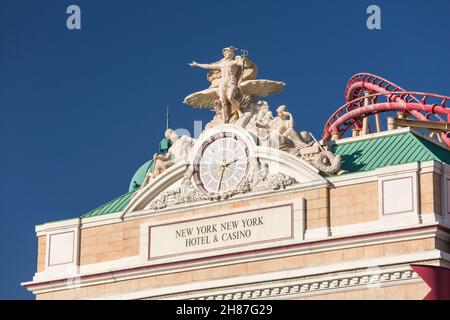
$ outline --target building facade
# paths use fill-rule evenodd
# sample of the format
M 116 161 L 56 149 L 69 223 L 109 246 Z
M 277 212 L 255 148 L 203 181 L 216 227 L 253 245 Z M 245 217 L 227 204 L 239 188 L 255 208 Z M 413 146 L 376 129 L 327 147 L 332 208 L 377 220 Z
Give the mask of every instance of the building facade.
M 37 271 L 31 281 L 21 284 L 41 299 L 366 299 L 423 299 L 431 291 L 420 270 L 427 267 L 447 270 L 450 266 L 450 150 L 445 144 L 409 127 L 371 133 L 355 134 L 351 137 L 319 142 L 308 133 L 295 131 L 293 119 L 286 106 L 279 107 L 274 117 L 267 103 L 253 99 L 282 91 L 285 83 L 256 79 L 256 67 L 244 53 L 242 57 L 234 56 L 234 47 L 224 48 L 224 58 L 215 64 L 191 64 L 213 70 L 208 75 L 212 87 L 186 97 L 185 102 L 196 107 L 210 107 L 216 109 L 216 115 L 197 139 L 178 135 L 169 128 L 166 132 L 166 149 L 141 167 L 131 179 L 129 192 L 77 218 L 36 225 L 38 248 Z M 234 89 L 229 83 L 239 83 L 239 92 L 234 98 L 220 91 Z M 239 75 L 232 70 L 242 70 Z

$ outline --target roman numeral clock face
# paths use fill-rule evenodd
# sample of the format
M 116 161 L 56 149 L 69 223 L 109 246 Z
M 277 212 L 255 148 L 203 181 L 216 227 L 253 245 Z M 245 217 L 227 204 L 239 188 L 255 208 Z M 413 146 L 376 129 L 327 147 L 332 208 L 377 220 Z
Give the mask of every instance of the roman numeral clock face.
M 223 194 L 231 191 L 238 187 L 246 175 L 248 170 L 249 149 L 243 140 L 238 136 L 232 133 L 226 132 L 222 132 L 210 137 L 203 145 L 195 157 L 194 174 L 194 180 L 200 190 L 204 193 L 211 194 Z

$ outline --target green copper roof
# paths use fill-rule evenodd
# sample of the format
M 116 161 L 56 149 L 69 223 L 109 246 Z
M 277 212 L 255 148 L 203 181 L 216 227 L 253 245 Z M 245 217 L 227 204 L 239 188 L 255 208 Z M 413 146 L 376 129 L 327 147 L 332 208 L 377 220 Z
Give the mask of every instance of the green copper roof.
M 145 178 L 146 174 L 148 170 L 149 169 L 153 170 L 153 160 L 149 160 L 142 165 L 141 166 L 135 173 L 132 178 L 130 182 L 129 188 L 129 192 L 137 190 L 142 184 Z
M 95 209 L 94 209 L 83 215 L 82 214 L 82 218 L 84 218 L 98 216 L 112 213 L 119 212 L 125 209 L 125 208 L 128 204 L 134 191 L 131 191 L 120 196 Z
M 378 168 L 409 163 L 433 160 L 450 163 L 450 151 L 426 139 L 409 132 L 402 132 L 397 134 L 360 140 L 345 142 L 332 146 L 332 151 L 342 157 L 342 168 L 350 173 L 374 170 Z

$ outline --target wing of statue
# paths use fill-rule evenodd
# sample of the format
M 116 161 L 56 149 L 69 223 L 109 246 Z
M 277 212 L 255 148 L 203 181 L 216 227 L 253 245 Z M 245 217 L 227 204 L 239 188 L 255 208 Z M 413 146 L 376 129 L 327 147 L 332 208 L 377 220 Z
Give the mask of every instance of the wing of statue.
M 255 97 L 263 97 L 272 95 L 281 92 L 284 88 L 286 84 L 283 82 L 273 81 L 271 80 L 260 79 L 256 80 L 249 80 L 241 82 L 240 85 L 241 93 Z
M 202 109 L 205 108 L 212 108 L 215 100 L 219 99 L 218 93 L 217 92 L 218 88 L 209 88 L 207 89 L 193 93 L 189 95 L 184 99 L 183 103 L 187 104 L 196 108 Z

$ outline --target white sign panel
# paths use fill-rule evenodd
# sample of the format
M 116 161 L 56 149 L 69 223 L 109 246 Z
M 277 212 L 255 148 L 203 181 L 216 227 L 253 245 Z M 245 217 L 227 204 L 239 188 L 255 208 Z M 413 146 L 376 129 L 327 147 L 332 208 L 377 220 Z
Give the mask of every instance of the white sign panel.
M 294 208 L 294 204 L 290 203 L 271 207 L 244 211 L 204 218 L 147 226 L 148 232 L 147 260 L 165 259 L 177 260 L 198 254 L 204 256 L 211 255 L 220 251 L 235 252 L 249 250 L 255 247 L 271 247 L 278 246 L 295 239 L 295 233 L 300 234 L 300 230 L 295 230 L 303 218 L 295 216 L 304 208 Z

